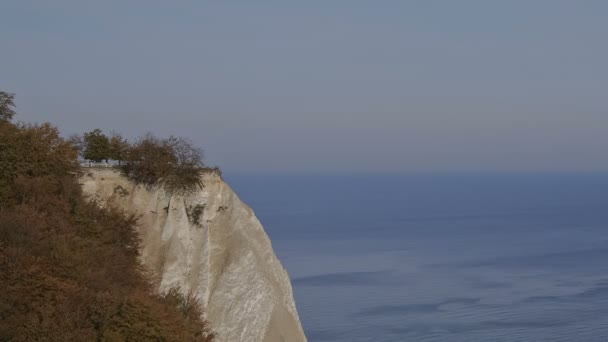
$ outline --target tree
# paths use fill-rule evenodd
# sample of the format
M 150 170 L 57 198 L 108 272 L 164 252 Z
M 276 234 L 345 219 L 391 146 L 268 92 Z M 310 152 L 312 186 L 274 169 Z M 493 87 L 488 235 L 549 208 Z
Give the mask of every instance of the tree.
M 106 135 L 99 129 L 96 129 L 92 131 L 84 134 L 83 138 L 84 146 L 83 158 L 97 162 L 110 159 L 111 153 L 110 141 Z
M 165 187 L 177 191 L 190 191 L 194 189 L 198 186 L 201 187 L 200 176 L 200 171 L 203 166 L 203 151 L 186 138 L 171 136 L 167 140 L 167 144 L 171 147 L 173 155 L 175 156 L 176 162 L 170 174 L 165 179 Z
M 176 159 L 170 146 L 163 140 L 151 134 L 148 134 L 139 139 L 127 150 L 125 162 L 122 168 L 123 172 L 129 177 L 136 182 L 148 185 L 153 185 L 160 182 L 170 174 L 172 169 L 176 163 Z
M 177 165 L 184 167 L 203 167 L 203 150 L 197 147 L 188 139 L 181 137 L 170 136 L 167 140 L 168 144 L 170 145 L 177 160 Z
M 0 120 L 10 121 L 15 114 L 14 107 L 15 107 L 14 100 L 15 95 L 7 92 L 0 91 Z
M 167 139 L 158 138 L 151 134 L 146 134 L 127 149 L 125 163 L 122 168 L 124 174 L 136 182 L 148 185 L 160 185 L 169 191 L 180 192 L 187 192 L 202 186 L 200 179 L 200 172 L 203 165 L 203 152 L 186 139 L 172 136 Z
M 113 132 L 109 140 L 110 150 L 110 158 L 114 160 L 119 161 L 119 165 L 126 157 L 126 154 L 129 147 L 128 141 L 118 133 Z
M 85 146 L 83 136 L 79 134 L 73 134 L 68 137 L 67 141 L 77 150 L 80 155 L 82 155 L 85 149 Z
M 50 175 L 57 179 L 69 177 L 78 170 L 78 165 L 75 161 L 77 154 L 72 145 L 62 139 L 57 129 L 48 123 L 40 124 L 15 124 L 0 121 L 0 208 L 4 206 L 5 202 L 8 198 L 18 201 L 25 201 L 28 197 L 28 193 L 34 188 L 44 188 L 37 180 L 46 178 Z M 60 191 L 55 187 L 55 183 L 45 187 L 51 192 Z

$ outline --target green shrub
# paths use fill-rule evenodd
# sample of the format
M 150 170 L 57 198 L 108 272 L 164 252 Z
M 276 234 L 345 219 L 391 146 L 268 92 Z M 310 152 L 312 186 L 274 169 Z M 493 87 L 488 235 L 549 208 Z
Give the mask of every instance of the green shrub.
M 99 128 L 94 130 L 83 135 L 82 141 L 84 145 L 83 148 L 83 158 L 88 160 L 92 160 L 98 162 L 110 159 L 112 154 L 112 150 L 109 139 Z

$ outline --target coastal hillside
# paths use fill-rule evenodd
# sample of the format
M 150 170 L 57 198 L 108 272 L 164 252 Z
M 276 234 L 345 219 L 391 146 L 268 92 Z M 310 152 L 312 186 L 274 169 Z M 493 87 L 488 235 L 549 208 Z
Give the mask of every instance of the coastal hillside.
M 49 124 L 15 124 L 10 121 L 12 117 L 11 97 L 0 91 L 0 165 L 0 293 L 0 341 L 187 341 L 208 342 L 213 340 L 213 335 L 202 318 L 204 314 L 195 299 L 177 289 L 166 287 L 163 293 L 158 292 L 149 271 L 140 264 L 140 238 L 137 229 L 137 218 L 110 207 L 101 208 L 97 203 L 86 200 L 78 183 L 79 165 L 77 161 L 77 151 L 71 143 L 61 138 L 56 128 Z
M 162 139 L 149 134 L 131 143 L 116 134 L 108 138 L 99 129 L 65 140 L 51 124 L 12 123 L 14 112 L 13 94 L 0 92 L 0 268 L 0 341 L 244 341 L 306 341 L 295 306 L 289 277 L 275 255 L 268 237 L 251 209 L 243 203 L 222 179 L 218 168 L 207 168 L 202 161 L 202 151 L 183 138 L 173 137 Z M 115 161 L 115 167 L 110 167 L 108 160 Z
M 141 256 L 144 265 L 156 275 L 161 293 L 173 288 L 179 288 L 182 293 L 194 295 L 206 310 L 206 316 L 219 341 L 306 341 L 295 306 L 289 277 L 275 255 L 268 237 L 251 209 L 244 204 L 216 172 L 209 171 L 202 175 L 200 189 L 191 193 L 177 194 L 167 191 L 162 187 L 147 186 L 135 183 L 111 168 L 92 168 L 85 171 L 80 179 L 85 195 L 107 208 L 118 208 L 138 217 L 138 230 L 142 239 Z

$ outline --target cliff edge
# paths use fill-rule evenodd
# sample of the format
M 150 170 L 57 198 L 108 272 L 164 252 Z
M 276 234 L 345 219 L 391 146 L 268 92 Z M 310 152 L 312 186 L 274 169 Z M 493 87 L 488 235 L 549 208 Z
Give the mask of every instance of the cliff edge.
M 296 309 L 289 277 L 274 253 L 270 241 L 263 228 L 251 209 L 241 201 L 225 182 L 218 175 L 211 173 L 204 174 L 201 178 L 204 188 L 189 195 L 173 195 L 159 188 L 150 189 L 132 182 L 113 169 L 85 169 L 80 181 L 86 195 L 104 205 L 116 206 L 139 217 L 139 231 L 142 239 L 141 250 L 141 261 L 159 278 L 159 291 L 165 291 L 172 287 L 178 287 L 185 293 L 193 293 L 205 309 L 212 329 L 217 332 L 219 341 L 284 341 L 293 342 L 306 341 Z

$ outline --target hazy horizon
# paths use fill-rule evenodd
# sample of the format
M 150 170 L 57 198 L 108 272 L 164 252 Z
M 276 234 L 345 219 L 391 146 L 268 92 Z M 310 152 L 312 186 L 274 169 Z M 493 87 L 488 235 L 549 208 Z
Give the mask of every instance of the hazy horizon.
M 0 90 L 16 93 L 17 120 L 56 123 L 65 135 L 100 128 L 108 132 L 113 129 L 131 138 L 150 131 L 160 135 L 184 135 L 205 149 L 208 163 L 235 172 L 608 172 L 608 102 L 604 99 L 608 83 L 608 46 L 603 42 L 608 32 L 608 1 L 449 1 L 373 2 L 369 1 L 243 2 L 146 2 L 57 0 L 53 2 L 8 0 L 0 13 L 0 38 L 3 43 L 0 71 Z

